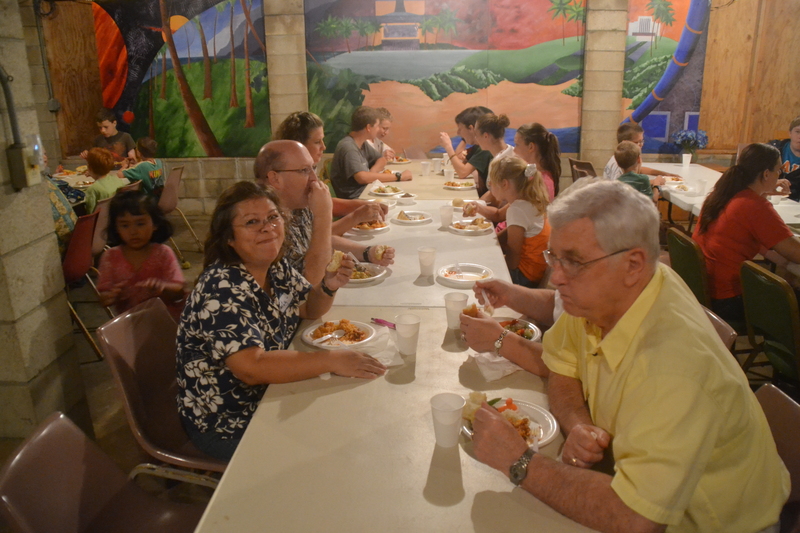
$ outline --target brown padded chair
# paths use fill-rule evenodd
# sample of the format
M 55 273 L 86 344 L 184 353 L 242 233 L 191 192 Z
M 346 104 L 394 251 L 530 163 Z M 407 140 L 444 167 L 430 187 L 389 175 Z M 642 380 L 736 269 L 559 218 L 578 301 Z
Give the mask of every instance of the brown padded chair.
M 719 336 L 727 348 L 731 351 L 738 335 L 735 329 L 733 328 L 719 316 L 709 309 L 703 306 L 703 308 Z
M 597 173 L 591 162 L 568 158 L 573 183 L 583 177 L 596 177 Z M 556 182 L 556 194 L 558 194 L 558 185 Z
M 179 166 L 171 169 L 168 175 L 160 197 L 158 203 L 159 208 L 166 216 L 176 210 L 181 217 L 194 238 L 198 246 L 198 251 L 203 252 L 203 245 L 185 216 L 178 206 L 180 181 L 184 170 L 184 166 Z M 176 243 L 171 237 L 170 240 L 177 253 L 179 259 L 182 264 L 186 262 Z
M 771 384 L 766 384 L 759 388 L 756 394 L 769 424 L 779 455 L 789 471 L 791 479 L 791 493 L 781 516 L 781 532 L 795 532 L 800 531 L 800 445 L 800 405 L 775 386 Z
M 228 464 L 203 453 L 193 446 L 181 424 L 176 401 L 178 391 L 176 365 L 176 346 L 177 326 L 162 300 L 153 297 L 98 328 L 97 332 L 99 343 L 111 369 L 112 375 L 122 393 L 124 410 L 130 427 L 138 443 L 151 457 L 168 464 L 183 468 L 223 472 Z M 185 472 L 147 464 L 138 466 L 135 472 L 148 472 L 167 477 L 180 478 Z M 203 475 L 204 481 L 192 478 L 185 480 L 214 487 L 216 479 Z
M 142 186 L 142 181 L 135 181 L 118 189 L 115 193 L 116 194 L 133 191 L 140 191 Z
M 170 533 L 191 532 L 196 528 L 205 506 L 168 502 L 148 493 L 127 478 L 125 474 L 108 456 L 62 413 L 56 412 L 48 417 L 18 449 L 0 472 L 0 512 L 12 529 L 22 533 L 157 532 Z

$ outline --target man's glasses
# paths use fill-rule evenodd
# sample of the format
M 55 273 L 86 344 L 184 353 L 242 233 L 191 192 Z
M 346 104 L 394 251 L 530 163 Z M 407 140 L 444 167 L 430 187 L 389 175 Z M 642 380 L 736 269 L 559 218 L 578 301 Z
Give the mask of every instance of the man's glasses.
M 565 258 L 559 258 L 556 256 L 548 249 L 543 252 L 546 263 L 552 268 L 555 268 L 559 264 L 566 277 L 575 277 L 586 267 L 592 264 L 607 258 L 629 251 L 630 248 L 626 249 L 623 249 L 596 259 L 585 262 L 581 262 Z
M 311 166 L 299 169 L 289 169 L 275 170 L 273 171 L 278 173 L 285 172 L 298 173 L 303 175 L 307 178 L 309 178 L 316 175 L 314 170 Z
M 284 221 L 282 216 L 278 214 L 274 214 L 264 219 L 253 218 L 248 220 L 243 224 L 234 224 L 235 227 L 241 227 L 251 232 L 261 232 L 267 225 L 274 229 L 282 225 Z

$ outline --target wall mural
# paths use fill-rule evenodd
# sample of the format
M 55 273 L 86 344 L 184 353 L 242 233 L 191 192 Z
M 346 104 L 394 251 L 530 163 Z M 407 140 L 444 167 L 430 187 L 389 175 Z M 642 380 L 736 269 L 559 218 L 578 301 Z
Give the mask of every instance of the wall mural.
M 467 107 L 481 105 L 508 115 L 514 129 L 527 122 L 539 121 L 559 136 L 564 151 L 576 151 L 580 121 L 580 98 L 563 93 L 582 74 L 583 62 L 585 3 L 581 0 L 357 0 L 305 0 L 310 109 L 320 115 L 326 123 L 326 142 L 331 149 L 349 130 L 350 113 L 360 104 L 388 108 L 395 120 L 387 141 L 397 150 L 416 145 L 426 151 L 437 148 L 439 131 L 455 132 L 454 116 Z
M 134 138 L 149 136 L 158 140 L 160 157 L 233 156 L 252 157 L 271 136 L 262 8 L 262 0 L 148 0 L 140 1 L 113 0 L 96 2 L 93 7 L 105 106 L 114 109 L 120 119 L 121 128 L 129 127 Z

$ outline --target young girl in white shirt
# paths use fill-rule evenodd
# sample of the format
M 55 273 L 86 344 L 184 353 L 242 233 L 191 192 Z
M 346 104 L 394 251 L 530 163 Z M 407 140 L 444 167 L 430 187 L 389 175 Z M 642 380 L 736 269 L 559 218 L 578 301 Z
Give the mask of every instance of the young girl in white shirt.
M 550 227 L 546 219 L 546 208 L 548 204 L 548 193 L 540 173 L 535 165 L 527 163 L 518 157 L 512 156 L 494 162 L 491 166 L 489 176 L 489 188 L 494 197 L 509 204 L 506 214 L 507 228 L 498 236 L 513 283 L 527 287 L 536 287 L 546 272 L 546 265 L 543 254 L 548 244 L 550 233 Z

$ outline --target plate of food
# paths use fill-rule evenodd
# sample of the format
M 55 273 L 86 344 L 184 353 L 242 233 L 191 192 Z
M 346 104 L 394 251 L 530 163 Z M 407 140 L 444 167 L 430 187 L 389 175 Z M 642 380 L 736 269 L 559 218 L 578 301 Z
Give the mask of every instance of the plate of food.
M 494 317 L 504 328 L 528 340 L 537 341 L 541 339 L 541 330 L 534 324 L 521 318 L 499 317 Z
M 477 217 L 475 218 L 463 219 L 454 221 L 448 228 L 448 230 L 455 234 L 464 235 L 481 235 L 493 232 L 492 231 L 492 223 L 481 217 Z
M 401 210 L 396 216 L 391 219 L 391 222 L 402 225 L 419 225 L 431 222 L 432 218 L 432 214 L 422 211 Z
M 458 263 L 441 267 L 438 272 L 439 282 L 443 285 L 461 289 L 467 289 L 472 287 L 476 281 L 489 279 L 493 277 L 493 271 L 487 267 L 478 264 L 470 263 Z
M 363 222 L 353 227 L 350 231 L 351 231 L 357 234 L 365 235 L 369 235 L 387 232 L 390 228 L 385 222 L 377 220 L 369 222 Z
M 373 339 L 376 333 L 374 329 L 369 325 L 365 323 L 344 319 L 337 321 L 329 321 L 322 324 L 316 323 L 305 329 L 302 335 L 302 340 L 307 344 L 311 346 L 330 350 L 343 348 L 352 349 L 363 345 Z M 314 341 L 332 333 L 334 335 L 319 343 Z
M 471 439 L 473 433 L 472 426 L 476 412 L 481 406 L 484 401 L 496 409 L 516 428 L 518 432 L 530 446 L 534 443 L 534 439 L 538 439 L 538 446 L 545 446 L 554 440 L 558 433 L 558 423 L 554 416 L 546 409 L 538 405 L 528 402 L 510 398 L 496 397 L 489 400 L 485 393 L 479 392 L 471 392 L 463 409 L 462 414 L 463 423 L 462 432 Z
M 384 185 L 373 188 L 369 193 L 376 196 L 394 196 L 403 193 L 403 190 L 393 185 Z
M 376 264 L 360 262 L 356 266 L 349 282 L 345 287 L 355 286 L 367 284 L 385 277 L 388 271 L 385 267 Z
M 448 181 L 444 183 L 444 189 L 451 190 L 470 190 L 476 188 L 474 181 L 462 181 L 458 182 L 454 181 Z
M 677 176 L 662 176 L 665 180 L 665 184 L 669 185 L 672 184 L 683 183 L 684 181 L 685 180 L 681 177 Z
M 411 160 L 401 155 L 396 155 L 394 159 L 389 162 L 391 164 L 407 164 L 411 163 Z
M 366 201 L 370 202 L 384 204 L 390 209 L 391 209 L 397 205 L 397 200 L 394 198 L 381 198 L 377 199 L 370 199 Z
M 89 187 L 94 184 L 94 180 L 90 178 L 88 179 L 75 181 L 71 186 L 74 188 L 79 189 L 85 189 Z

